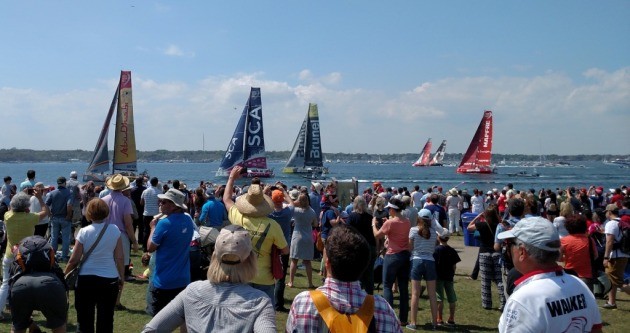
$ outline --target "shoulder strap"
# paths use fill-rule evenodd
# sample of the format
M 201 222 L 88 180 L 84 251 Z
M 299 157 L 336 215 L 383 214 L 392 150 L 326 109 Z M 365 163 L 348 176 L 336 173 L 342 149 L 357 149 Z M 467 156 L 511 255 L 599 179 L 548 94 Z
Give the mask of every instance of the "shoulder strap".
M 87 252 L 84 253 L 80 261 L 77 266 L 78 268 L 83 264 L 81 263 L 85 262 L 91 253 L 100 241 L 103 236 L 105 231 L 107 228 L 110 222 L 106 222 L 108 223 L 105 223 L 97 238 L 95 242 L 90 248 Z
M 340 313 L 332 307 L 325 295 L 320 290 L 314 290 L 309 292 L 315 306 L 323 320 L 331 332 L 333 333 L 334 322 L 337 320 L 343 321 L 346 328 L 353 328 L 350 331 L 344 330 L 344 333 L 347 332 L 362 333 L 367 332 L 373 317 L 374 311 L 374 297 L 367 294 L 362 305 L 357 313 L 350 315 L 345 315 Z M 352 321 L 356 318 L 359 321 Z

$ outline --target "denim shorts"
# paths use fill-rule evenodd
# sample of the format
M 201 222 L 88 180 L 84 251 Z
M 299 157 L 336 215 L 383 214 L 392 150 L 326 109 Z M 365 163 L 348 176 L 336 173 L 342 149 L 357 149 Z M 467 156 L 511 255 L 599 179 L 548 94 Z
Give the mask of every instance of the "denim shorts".
M 411 276 L 411 280 L 419 281 L 424 279 L 426 281 L 435 281 L 437 277 L 436 268 L 435 262 L 431 260 L 417 259 L 413 259 L 412 261 Z

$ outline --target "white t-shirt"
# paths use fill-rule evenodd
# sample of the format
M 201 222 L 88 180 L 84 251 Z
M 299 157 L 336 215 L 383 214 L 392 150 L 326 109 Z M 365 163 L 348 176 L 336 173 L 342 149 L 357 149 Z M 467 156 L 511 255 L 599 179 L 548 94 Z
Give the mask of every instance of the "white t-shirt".
M 619 227 L 619 221 L 615 219 L 616 220 L 609 220 L 605 225 L 605 234 L 614 235 L 615 242 L 619 242 L 622 237 Z M 619 250 L 612 250 L 609 256 L 611 259 L 618 258 L 629 258 L 630 255 L 623 252 Z
M 80 275 L 94 275 L 107 278 L 114 278 L 119 277 L 118 271 L 115 264 L 114 255 L 114 251 L 121 233 L 115 225 L 110 225 L 102 223 L 94 223 L 81 229 L 75 239 L 83 245 L 83 255 L 87 253 L 97 239 L 100 232 L 104 226 L 108 226 L 102 237 L 86 261 L 82 265 L 80 271 Z
M 422 199 L 423 195 L 423 193 L 419 191 L 415 191 L 411 193 L 411 198 L 413 203 L 413 207 L 419 208 L 417 207 L 422 207 L 423 203 Z
M 41 206 L 38 199 L 34 196 L 31 196 L 29 200 L 30 204 L 30 208 L 29 209 L 31 213 L 39 213 L 43 210 Z M 38 225 L 42 225 L 50 223 L 49 222 L 49 217 L 45 217 L 45 218 L 40 220 L 38 224 Z
M 483 197 L 484 196 L 475 195 L 471 197 L 471 206 L 472 204 L 471 212 L 474 213 L 480 213 L 484 212 L 485 201 Z
M 523 276 L 512 294 L 508 299 L 500 319 L 498 328 L 500 332 L 591 332 L 593 327 L 602 327 L 601 315 L 594 297 L 585 284 L 578 278 L 568 274 L 553 271 L 529 276 Z

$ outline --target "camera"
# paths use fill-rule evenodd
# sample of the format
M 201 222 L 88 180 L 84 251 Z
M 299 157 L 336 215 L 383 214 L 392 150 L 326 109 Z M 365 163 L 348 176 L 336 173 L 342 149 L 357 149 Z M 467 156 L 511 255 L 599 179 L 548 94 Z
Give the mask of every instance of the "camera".
M 246 174 L 247 174 L 248 170 L 248 168 L 246 167 L 242 167 L 241 171 L 240 172 L 241 175 Z

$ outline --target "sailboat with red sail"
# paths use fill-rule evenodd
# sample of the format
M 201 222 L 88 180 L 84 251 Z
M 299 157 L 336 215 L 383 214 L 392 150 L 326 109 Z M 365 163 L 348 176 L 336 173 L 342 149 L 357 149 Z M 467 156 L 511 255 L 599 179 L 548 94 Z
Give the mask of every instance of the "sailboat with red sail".
M 493 120 L 492 111 L 485 111 L 480 123 L 470 144 L 460 164 L 457 169 L 457 173 L 487 174 L 496 173 L 496 169 L 491 165 L 492 149 L 493 127 Z
M 425 144 L 423 148 L 420 156 L 417 161 L 412 164 L 415 167 L 422 167 L 429 166 L 431 161 L 430 153 L 432 145 L 431 138 L 429 138 Z

